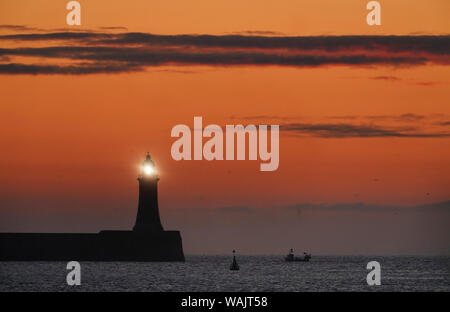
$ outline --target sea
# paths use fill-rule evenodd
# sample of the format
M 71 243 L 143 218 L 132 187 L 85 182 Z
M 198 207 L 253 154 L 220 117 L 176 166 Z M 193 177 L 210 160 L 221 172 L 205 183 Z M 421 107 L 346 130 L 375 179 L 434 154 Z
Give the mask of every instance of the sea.
M 21 291 L 45 292 L 50 291 L 81 291 L 94 292 L 111 291 L 116 292 L 139 291 L 149 292 L 184 291 L 190 292 L 205 291 L 246 292 L 250 291 L 285 292 L 387 291 L 416 292 L 420 291 L 433 292 L 450 291 L 450 257 L 400 256 L 313 256 L 310 262 L 285 262 L 282 255 L 254 256 L 238 255 L 237 260 L 240 267 L 240 271 L 229 271 L 232 257 L 228 255 L 188 255 L 185 262 L 81 262 L 81 286 L 67 286 L 66 277 L 70 271 L 66 267 L 68 262 L 0 262 L 0 292 Z M 376 261 L 380 263 L 381 285 L 369 286 L 367 282 L 367 274 L 372 270 L 366 269 L 369 261 Z

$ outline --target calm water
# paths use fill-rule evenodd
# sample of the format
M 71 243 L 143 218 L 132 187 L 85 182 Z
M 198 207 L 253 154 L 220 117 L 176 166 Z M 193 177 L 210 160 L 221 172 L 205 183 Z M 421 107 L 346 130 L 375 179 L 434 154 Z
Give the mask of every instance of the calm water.
M 186 263 L 86 262 L 81 262 L 81 275 L 82 285 L 77 287 L 66 286 L 66 262 L 0 262 L 0 291 L 172 291 L 371 291 L 375 290 L 388 291 L 450 291 L 450 257 L 371 257 L 349 256 L 342 257 L 326 256 L 315 256 L 310 263 L 286 263 L 281 256 L 237 256 L 241 271 L 229 271 L 231 256 L 186 256 Z M 367 263 L 372 260 L 380 261 L 381 267 L 381 286 L 369 287 L 366 282 Z

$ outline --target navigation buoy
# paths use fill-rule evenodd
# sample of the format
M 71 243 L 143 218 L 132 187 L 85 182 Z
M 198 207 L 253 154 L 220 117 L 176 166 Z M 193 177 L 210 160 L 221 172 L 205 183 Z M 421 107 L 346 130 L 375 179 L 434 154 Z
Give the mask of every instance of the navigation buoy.
M 235 255 L 235 250 L 233 250 L 233 261 L 230 267 L 230 270 L 239 270 L 239 265 L 237 263 Z

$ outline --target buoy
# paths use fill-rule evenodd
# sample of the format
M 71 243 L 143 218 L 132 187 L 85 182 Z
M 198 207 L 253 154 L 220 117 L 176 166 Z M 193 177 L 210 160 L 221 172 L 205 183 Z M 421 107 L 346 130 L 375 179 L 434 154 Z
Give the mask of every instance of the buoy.
M 233 250 L 233 261 L 230 267 L 230 270 L 239 270 L 239 265 L 237 263 L 235 255 L 235 250 Z

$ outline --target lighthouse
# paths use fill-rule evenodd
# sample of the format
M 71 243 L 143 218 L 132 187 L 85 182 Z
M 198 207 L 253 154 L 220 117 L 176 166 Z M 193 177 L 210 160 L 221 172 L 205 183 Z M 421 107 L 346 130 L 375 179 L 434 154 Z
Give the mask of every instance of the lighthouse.
M 164 231 L 160 219 L 158 203 L 157 185 L 159 180 L 155 165 L 150 156 L 147 152 L 146 158 L 143 162 L 141 168 L 141 172 L 137 179 L 139 184 L 139 191 L 138 208 L 135 226 L 134 225 L 133 231 L 138 232 L 157 232 Z
M 148 153 L 142 165 L 140 175 L 138 176 L 139 188 L 138 210 L 134 230 L 103 230 L 97 233 L 0 233 L 0 261 L 70 261 L 74 259 L 82 261 L 185 261 L 182 245 L 182 239 L 179 231 L 171 230 L 164 230 L 161 224 L 159 213 L 157 190 L 157 186 L 159 179 L 154 163 Z

